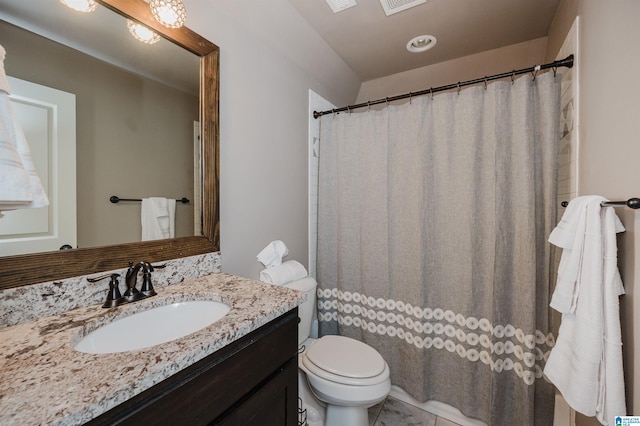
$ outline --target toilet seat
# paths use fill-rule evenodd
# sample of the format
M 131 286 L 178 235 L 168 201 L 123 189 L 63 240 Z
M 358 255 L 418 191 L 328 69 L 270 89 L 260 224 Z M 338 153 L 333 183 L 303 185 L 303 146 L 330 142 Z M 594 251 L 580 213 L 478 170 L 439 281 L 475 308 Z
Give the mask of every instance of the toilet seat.
M 388 379 L 389 371 L 387 364 L 379 353 L 371 347 L 359 341 L 347 337 L 330 335 L 321 338 L 307 350 L 301 360 L 303 365 L 312 373 L 327 380 L 338 383 L 359 386 L 370 386 L 378 384 Z

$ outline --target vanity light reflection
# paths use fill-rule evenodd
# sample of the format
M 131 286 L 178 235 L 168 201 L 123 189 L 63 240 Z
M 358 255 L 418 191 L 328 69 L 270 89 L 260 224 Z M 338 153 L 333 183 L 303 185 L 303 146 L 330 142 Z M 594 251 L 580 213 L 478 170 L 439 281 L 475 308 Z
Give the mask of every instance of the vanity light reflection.
M 97 3 L 93 0 L 60 0 L 62 4 L 63 4 L 74 10 L 87 13 L 95 11 L 97 7 Z
M 138 40 L 144 43 L 149 44 L 154 44 L 160 40 L 160 36 L 151 30 L 144 26 L 140 24 L 134 22 L 127 18 L 127 26 L 132 36 Z

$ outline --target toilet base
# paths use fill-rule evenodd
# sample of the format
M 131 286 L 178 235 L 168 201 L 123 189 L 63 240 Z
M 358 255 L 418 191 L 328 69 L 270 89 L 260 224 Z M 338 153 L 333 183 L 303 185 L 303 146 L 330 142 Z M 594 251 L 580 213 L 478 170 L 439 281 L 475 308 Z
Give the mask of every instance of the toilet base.
M 305 418 L 307 426 L 325 426 L 326 408 L 313 395 L 310 389 L 309 389 L 305 374 L 299 370 L 298 373 L 298 396 L 302 403 L 302 409 L 304 412 L 299 419 L 299 422 Z
M 346 425 L 353 426 L 369 426 L 368 409 L 367 407 L 342 406 L 327 404 L 326 413 L 326 426 L 342 426 Z

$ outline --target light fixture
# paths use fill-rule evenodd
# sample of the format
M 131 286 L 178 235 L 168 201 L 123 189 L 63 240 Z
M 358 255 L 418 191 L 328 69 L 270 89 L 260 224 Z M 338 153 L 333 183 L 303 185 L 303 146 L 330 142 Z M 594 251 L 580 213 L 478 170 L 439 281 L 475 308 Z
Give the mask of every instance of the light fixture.
M 391 15 L 425 3 L 426 3 L 426 0 L 379 0 L 385 12 L 386 16 L 390 16 Z
M 423 52 L 430 49 L 434 47 L 437 41 L 436 37 L 429 35 L 420 35 L 412 39 L 407 43 L 406 47 L 409 52 L 416 53 Z
M 326 0 L 328 4 L 334 13 L 337 13 L 354 6 L 356 6 L 356 1 L 354 0 Z
M 64 5 L 77 11 L 84 12 L 93 12 L 97 8 L 97 4 L 95 0 L 60 0 Z
M 129 30 L 133 37 L 140 41 L 144 43 L 150 44 L 154 44 L 160 40 L 160 36 L 158 34 L 146 27 L 127 18 L 127 26 Z
M 186 20 L 186 11 L 182 0 L 150 0 L 149 3 L 152 14 L 157 21 L 163 25 L 170 28 L 179 28 L 183 26 Z

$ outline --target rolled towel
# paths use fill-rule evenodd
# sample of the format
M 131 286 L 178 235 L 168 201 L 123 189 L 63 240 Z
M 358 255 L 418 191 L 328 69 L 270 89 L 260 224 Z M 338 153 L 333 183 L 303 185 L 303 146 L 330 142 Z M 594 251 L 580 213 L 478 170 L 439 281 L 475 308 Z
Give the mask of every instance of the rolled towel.
M 286 284 L 286 283 L 304 278 L 308 276 L 308 272 L 304 266 L 295 260 L 291 260 L 274 267 L 265 269 L 260 272 L 260 280 L 267 283 L 278 285 Z
M 284 242 L 280 240 L 275 240 L 265 247 L 257 256 L 257 260 L 261 262 L 266 268 L 271 268 L 282 264 L 282 258 L 288 256 L 288 249 Z

